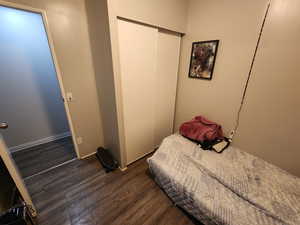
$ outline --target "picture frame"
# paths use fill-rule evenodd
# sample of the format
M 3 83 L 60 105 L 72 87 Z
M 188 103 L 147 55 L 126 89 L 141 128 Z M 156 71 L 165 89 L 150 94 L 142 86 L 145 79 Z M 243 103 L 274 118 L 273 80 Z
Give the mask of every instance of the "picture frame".
M 212 79 L 217 53 L 218 52 L 219 40 L 210 40 L 206 41 L 192 42 L 192 48 L 190 61 L 189 74 L 189 78 L 199 79 L 210 80 Z

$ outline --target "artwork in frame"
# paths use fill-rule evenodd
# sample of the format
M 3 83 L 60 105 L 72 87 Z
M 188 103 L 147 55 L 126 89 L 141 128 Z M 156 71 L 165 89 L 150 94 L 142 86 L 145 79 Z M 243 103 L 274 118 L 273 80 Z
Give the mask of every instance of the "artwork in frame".
M 208 41 L 194 42 L 192 46 L 192 50 L 190 62 L 189 75 L 190 78 L 205 79 L 210 80 L 212 79 L 215 62 L 216 59 L 219 42 L 219 40 L 212 40 Z

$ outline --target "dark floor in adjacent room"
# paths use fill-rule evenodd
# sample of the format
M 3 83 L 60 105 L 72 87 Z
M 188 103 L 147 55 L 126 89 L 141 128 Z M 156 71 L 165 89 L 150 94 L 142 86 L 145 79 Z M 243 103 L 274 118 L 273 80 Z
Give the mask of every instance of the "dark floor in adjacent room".
M 183 211 L 176 207 L 158 186 L 151 177 L 147 169 L 147 163 L 145 158 L 129 166 L 128 170 L 124 172 L 117 170 L 111 173 L 106 174 L 96 157 L 94 156 L 84 160 L 76 160 L 60 167 L 49 171 L 44 174 L 35 176 L 26 180 L 27 185 L 38 210 L 39 215 L 37 219 L 39 225 L 140 225 L 144 224 L 159 225 L 167 225 L 200 224 L 187 216 Z
M 68 137 L 51 142 L 30 148 L 13 153 L 12 156 L 16 163 L 23 178 L 26 178 L 46 170 L 53 167 L 57 166 L 68 161 L 76 158 L 76 155 L 73 143 L 71 137 Z

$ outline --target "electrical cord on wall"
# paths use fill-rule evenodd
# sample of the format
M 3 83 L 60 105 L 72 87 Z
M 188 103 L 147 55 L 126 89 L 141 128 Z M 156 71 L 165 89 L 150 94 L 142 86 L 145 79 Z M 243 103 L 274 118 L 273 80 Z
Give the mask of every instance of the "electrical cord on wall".
M 239 126 L 240 122 L 240 117 L 244 104 L 248 88 L 252 73 L 253 68 L 257 53 L 260 43 L 266 20 L 268 15 L 272 0 L 270 0 L 267 7 L 265 14 L 260 31 L 258 39 L 254 53 L 250 68 L 245 86 L 243 92 L 241 103 L 237 114 L 237 117 L 234 129 L 231 131 L 229 139 L 231 143 L 232 141 L 234 136 Z

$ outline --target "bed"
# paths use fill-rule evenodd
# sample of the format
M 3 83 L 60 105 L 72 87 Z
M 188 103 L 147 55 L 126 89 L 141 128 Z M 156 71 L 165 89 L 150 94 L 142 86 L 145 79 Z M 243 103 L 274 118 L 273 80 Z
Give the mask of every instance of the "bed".
M 164 139 L 160 147 L 148 161 L 150 170 L 153 175 L 156 182 L 162 188 L 175 204 L 182 208 L 201 222 L 206 225 L 255 225 L 277 225 L 281 224 L 300 225 L 300 179 L 258 158 L 231 146 L 221 154 L 216 153 L 212 151 L 204 151 L 194 143 L 177 134 L 174 134 Z

